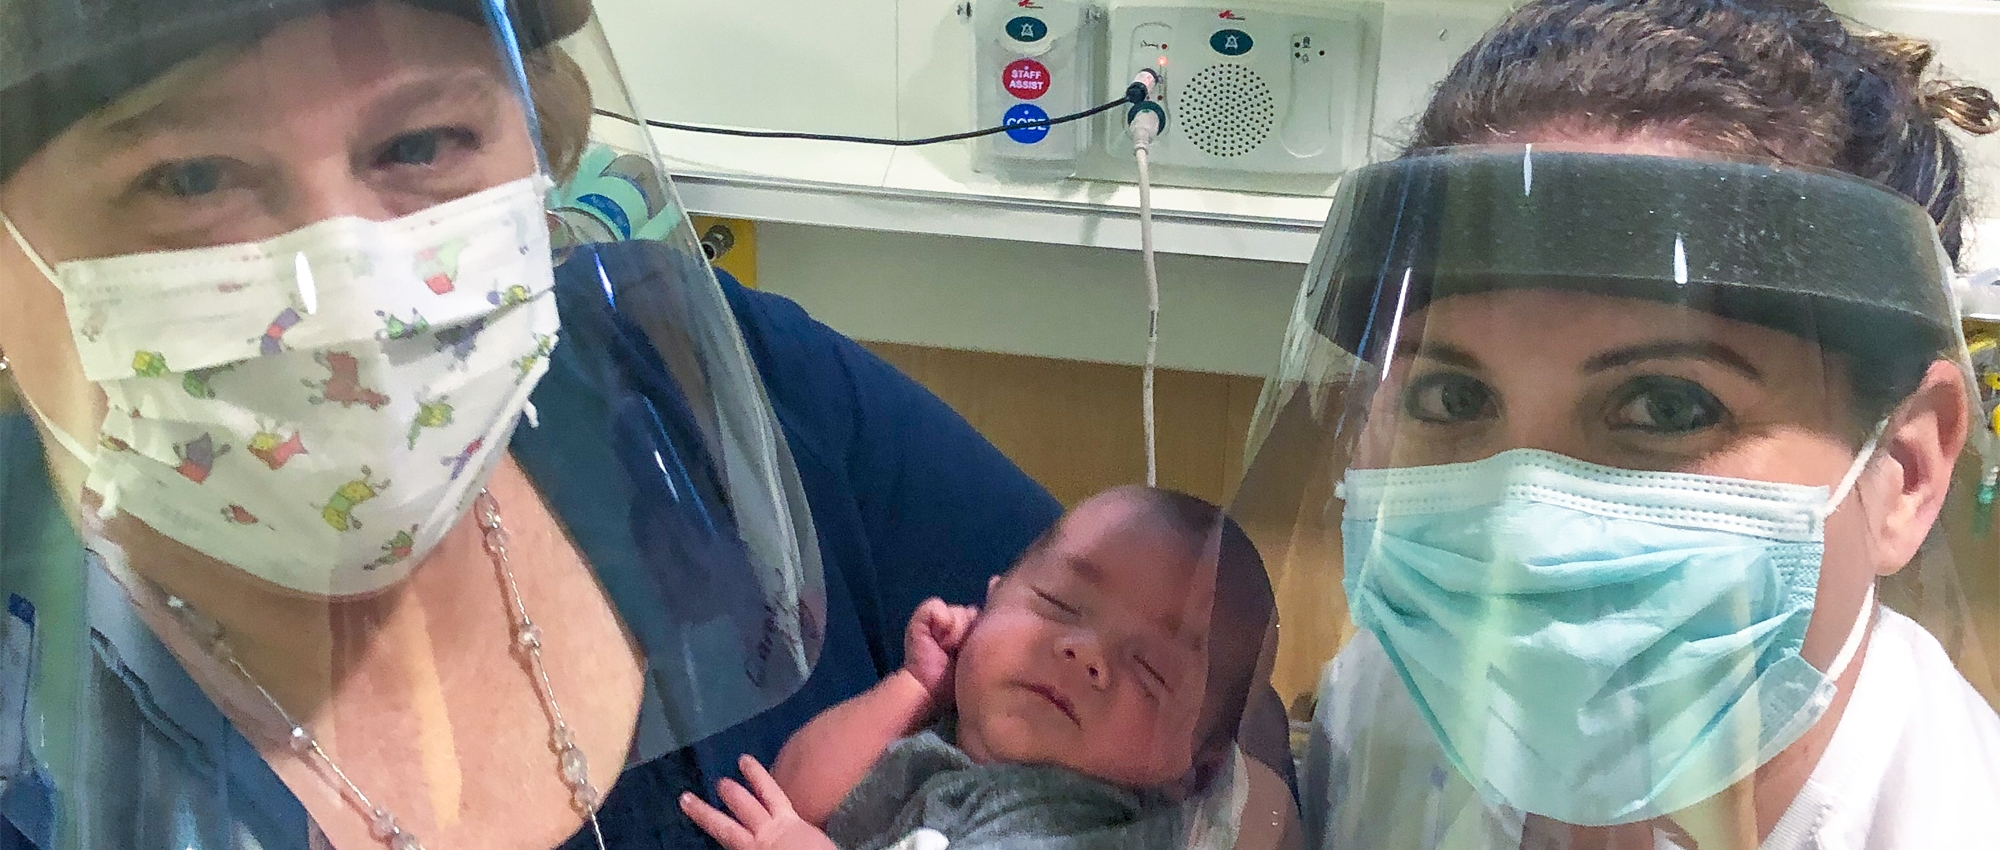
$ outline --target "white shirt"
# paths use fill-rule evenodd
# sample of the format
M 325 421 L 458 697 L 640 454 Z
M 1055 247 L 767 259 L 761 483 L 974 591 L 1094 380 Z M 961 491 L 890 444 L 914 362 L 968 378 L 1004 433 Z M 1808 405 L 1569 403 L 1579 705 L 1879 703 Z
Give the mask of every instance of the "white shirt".
M 1962 677 L 1936 639 L 1909 618 L 1882 607 L 1850 701 L 1827 748 L 1802 791 L 1762 845 L 1762 850 L 1928 850 L 1932 848 L 2000 847 L 2000 716 Z M 1524 816 L 1516 810 L 1486 805 L 1446 760 L 1378 643 L 1365 630 L 1325 667 L 1301 782 L 1306 831 L 1315 850 L 1517 850 Z M 1676 846 L 1662 834 L 1655 841 L 1662 850 Z

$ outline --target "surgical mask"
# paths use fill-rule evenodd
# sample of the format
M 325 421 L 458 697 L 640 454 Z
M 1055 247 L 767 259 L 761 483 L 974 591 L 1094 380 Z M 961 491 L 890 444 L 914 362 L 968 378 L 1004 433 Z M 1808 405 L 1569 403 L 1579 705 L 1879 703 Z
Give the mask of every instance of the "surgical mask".
M 85 487 L 102 497 L 101 517 L 120 510 L 186 546 L 284 588 L 313 595 L 350 596 L 378 590 L 401 580 L 465 513 L 499 460 L 555 345 L 559 327 L 543 202 L 549 183 L 537 175 L 389 221 L 335 218 L 264 242 L 66 262 L 49 269 L 9 220 L 0 222 L 63 294 L 85 376 L 103 389 L 110 408 L 95 446 L 86 445 L 41 416 L 58 442 L 89 468 Z
M 1830 497 L 1827 489 L 1698 475 L 1613 469 L 1537 450 L 1511 450 L 1478 462 L 1417 468 L 1350 470 L 1344 483 L 1345 586 L 1355 621 L 1375 634 L 1452 764 L 1490 802 L 1582 826 L 1643 821 L 1684 808 L 1734 785 L 1805 732 L 1827 710 L 1873 610 L 1872 592 L 1841 654 L 1824 674 L 1799 656 L 1816 597 L 1827 516 L 1845 498 L 1873 451 L 1873 438 Z

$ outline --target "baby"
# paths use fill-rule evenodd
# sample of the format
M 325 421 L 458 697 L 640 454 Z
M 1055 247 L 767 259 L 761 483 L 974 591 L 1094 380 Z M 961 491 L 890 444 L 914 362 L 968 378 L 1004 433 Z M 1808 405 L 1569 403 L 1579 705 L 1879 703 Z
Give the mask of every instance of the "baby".
M 747 755 L 741 764 L 749 789 L 727 779 L 717 787 L 728 815 L 688 793 L 680 802 L 685 813 L 729 850 L 876 850 L 880 848 L 1011 846 L 1090 848 L 1178 847 L 1184 842 L 1180 803 L 1225 765 L 1253 683 L 1275 604 L 1261 561 L 1243 531 L 1214 505 L 1183 493 L 1127 486 L 1094 496 L 1068 513 L 1005 574 L 991 579 L 983 611 L 931 599 L 918 608 L 907 629 L 905 666 L 870 690 L 821 714 L 786 742 L 772 774 Z

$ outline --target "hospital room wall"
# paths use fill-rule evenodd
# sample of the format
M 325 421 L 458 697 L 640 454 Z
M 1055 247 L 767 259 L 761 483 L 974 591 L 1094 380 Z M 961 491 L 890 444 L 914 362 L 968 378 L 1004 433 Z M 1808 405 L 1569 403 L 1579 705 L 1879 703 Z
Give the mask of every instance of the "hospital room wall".
M 757 264 L 760 288 L 797 300 L 819 320 L 861 341 L 941 396 L 1062 501 L 1070 504 L 1104 488 L 1145 479 L 1140 370 L 1146 347 L 1145 288 L 1137 252 L 1059 245 L 760 223 Z M 1221 502 L 1241 476 L 1243 441 L 1263 378 L 1275 366 L 1283 329 L 1303 274 L 1303 265 L 1161 254 L 1158 260 L 1162 307 L 1157 405 L 1160 483 Z

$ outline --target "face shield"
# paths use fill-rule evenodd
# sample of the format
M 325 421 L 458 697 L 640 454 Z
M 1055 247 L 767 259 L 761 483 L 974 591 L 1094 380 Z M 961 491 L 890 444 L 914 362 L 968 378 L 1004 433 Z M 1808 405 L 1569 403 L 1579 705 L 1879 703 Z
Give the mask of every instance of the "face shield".
M 0 287 L 7 363 L 21 402 L 0 428 L 0 590 L 15 602 L 0 649 L 0 811 L 43 846 L 303 847 L 308 830 L 296 797 L 336 846 L 396 845 L 397 835 L 446 835 L 466 776 L 521 767 L 561 818 L 587 812 L 621 768 L 689 745 L 772 707 L 800 687 L 818 657 L 825 602 L 816 538 L 793 462 L 729 308 L 646 135 L 593 122 L 593 107 L 636 115 L 584 0 L 315 0 L 111 3 L 90 0 L 0 1 Z
M 1782 794 L 1757 768 L 1796 762 L 1871 698 L 1867 647 L 1942 642 L 1922 700 L 1966 701 L 1965 679 L 1995 695 L 1976 614 L 1994 561 L 1992 536 L 1975 528 L 1980 462 L 1958 462 L 1976 402 L 1944 256 L 1924 211 L 1882 188 L 1837 174 L 1738 161 L 1505 148 L 1464 148 L 1365 167 L 1344 179 L 1252 429 L 1246 476 L 1232 509 L 1270 563 L 1282 620 L 1274 681 L 1308 740 L 1302 805 L 1313 840 L 1341 847 L 1499 846 L 1554 831 L 1655 829 L 1686 846 L 1757 846 L 1734 833 Z

